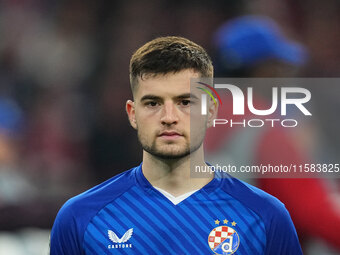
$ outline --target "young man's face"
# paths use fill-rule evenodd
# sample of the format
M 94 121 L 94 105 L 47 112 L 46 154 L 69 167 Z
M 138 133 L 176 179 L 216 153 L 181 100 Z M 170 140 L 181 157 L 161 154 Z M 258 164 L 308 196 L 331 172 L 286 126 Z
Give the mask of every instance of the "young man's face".
M 207 126 L 208 116 L 201 116 L 201 91 L 197 89 L 190 90 L 190 78 L 198 78 L 199 74 L 191 70 L 184 70 L 174 74 L 160 75 L 153 77 L 148 77 L 142 80 L 138 79 L 138 84 L 134 92 L 134 102 L 128 101 L 126 106 L 131 125 L 137 130 L 139 140 L 144 150 L 155 156 L 166 159 L 174 159 L 184 157 L 197 150 L 202 144 Z M 190 133 L 190 124 L 195 126 Z

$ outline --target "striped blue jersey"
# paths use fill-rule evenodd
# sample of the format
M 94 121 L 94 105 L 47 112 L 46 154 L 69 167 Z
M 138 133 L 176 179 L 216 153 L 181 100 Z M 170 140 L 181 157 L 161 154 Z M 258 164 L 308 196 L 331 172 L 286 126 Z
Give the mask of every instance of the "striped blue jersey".
M 142 173 L 141 165 L 113 178 L 67 201 L 57 215 L 51 234 L 51 255 L 130 254 L 156 255 L 207 254 L 278 255 L 295 255 L 302 254 L 297 235 L 289 214 L 282 203 L 268 194 L 252 186 L 234 178 L 215 178 L 205 186 L 181 202 L 175 205 L 149 183 Z

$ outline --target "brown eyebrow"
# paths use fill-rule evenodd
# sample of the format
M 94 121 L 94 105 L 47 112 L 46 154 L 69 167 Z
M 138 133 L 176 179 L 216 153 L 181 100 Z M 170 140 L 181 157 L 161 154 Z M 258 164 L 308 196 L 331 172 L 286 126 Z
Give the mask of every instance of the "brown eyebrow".
M 174 97 L 177 99 L 183 99 L 187 98 L 198 99 L 198 97 L 191 93 L 184 93 L 186 94 L 182 94 Z M 144 95 L 141 99 L 141 101 L 150 100 L 161 100 L 162 98 L 158 96 L 150 94 L 148 95 Z
M 185 93 L 187 94 L 183 94 L 175 97 L 178 99 L 182 99 L 187 98 L 197 99 L 199 98 L 194 95 L 195 94 L 189 93 Z
M 141 99 L 141 101 L 150 100 L 160 100 L 161 98 L 157 96 L 153 95 L 144 95 Z

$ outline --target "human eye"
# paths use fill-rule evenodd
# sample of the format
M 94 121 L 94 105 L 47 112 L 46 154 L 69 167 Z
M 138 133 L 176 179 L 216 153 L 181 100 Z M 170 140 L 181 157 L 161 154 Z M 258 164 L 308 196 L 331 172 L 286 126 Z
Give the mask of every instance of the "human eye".
M 191 102 L 189 99 L 184 99 L 180 101 L 180 105 L 185 106 L 190 106 Z
M 158 102 L 156 101 L 146 101 L 145 104 L 147 107 L 154 107 L 158 106 Z

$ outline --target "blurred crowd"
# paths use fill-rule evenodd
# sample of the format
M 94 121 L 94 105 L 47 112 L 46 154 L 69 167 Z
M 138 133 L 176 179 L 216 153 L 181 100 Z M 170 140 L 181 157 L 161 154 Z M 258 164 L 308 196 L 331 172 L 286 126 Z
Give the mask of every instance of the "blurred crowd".
M 139 163 L 142 155 L 134 130 L 129 127 L 125 112 L 125 101 L 131 97 L 128 69 L 130 55 L 143 43 L 158 36 L 177 35 L 186 37 L 205 47 L 214 60 L 218 53 L 213 39 L 217 28 L 225 22 L 241 15 L 262 15 L 275 21 L 287 37 L 302 44 L 308 51 L 308 58 L 296 75 L 303 77 L 338 77 L 340 73 L 340 28 L 340 3 L 336 0 L 319 1 L 313 0 L 213 0 L 209 1 L 197 0 L 180 1 L 154 0 L 99 0 L 95 1 L 79 0 L 2 0 L 0 4 L 0 233 L 8 233 L 6 241 L 25 234 L 12 234 L 29 228 L 50 230 L 59 207 L 69 198 Z M 330 91 L 320 89 L 320 100 L 316 106 L 316 111 L 329 113 L 320 115 L 323 119 L 317 120 L 317 130 L 324 149 L 320 153 L 318 141 L 310 148 L 309 142 L 304 142 L 305 149 L 310 150 L 310 154 L 316 157 L 339 160 L 340 146 L 338 109 L 340 109 L 340 87 Z M 10 254 L 42 254 L 25 251 Z M 4 243 L 0 234 L 0 245 Z

